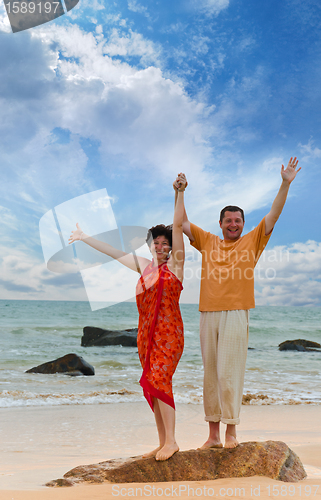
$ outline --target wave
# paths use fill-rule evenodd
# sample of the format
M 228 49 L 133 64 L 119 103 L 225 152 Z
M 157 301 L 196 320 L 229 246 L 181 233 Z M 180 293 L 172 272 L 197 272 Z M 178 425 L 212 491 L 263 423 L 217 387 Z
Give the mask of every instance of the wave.
M 0 391 L 0 408 L 31 406 L 49 406 L 72 405 L 89 405 L 113 403 L 136 402 L 145 401 L 141 391 L 131 391 L 124 388 L 120 390 L 112 391 L 105 390 L 84 392 L 72 394 L 64 393 L 34 393 L 29 391 L 9 390 Z M 264 394 L 260 393 L 247 393 L 243 395 L 242 405 L 292 405 L 307 404 L 320 405 L 321 401 L 299 397 L 288 397 Z M 191 404 L 203 404 L 202 389 L 197 390 L 193 390 L 187 393 L 176 393 L 174 396 L 176 403 Z
M 110 403 L 129 402 L 143 401 L 143 395 L 135 391 L 129 391 L 126 389 L 122 389 L 117 391 L 91 391 L 87 393 L 70 394 L 64 393 L 58 394 L 42 393 L 38 394 L 26 391 L 0 391 L 0 407 L 5 408 L 9 407 L 30 406 L 48 406 L 71 405 L 86 405 Z
M 317 399 L 309 399 L 298 397 L 294 399 L 293 397 L 283 397 L 271 396 L 264 394 L 254 394 L 248 393 L 243 395 L 242 401 L 242 405 L 274 405 L 278 404 L 294 405 L 307 404 L 320 405 L 321 401 Z

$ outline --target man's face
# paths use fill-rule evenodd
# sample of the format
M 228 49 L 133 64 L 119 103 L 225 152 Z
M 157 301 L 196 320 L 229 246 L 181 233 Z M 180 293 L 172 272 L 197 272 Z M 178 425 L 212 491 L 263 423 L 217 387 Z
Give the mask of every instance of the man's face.
M 240 211 L 234 212 L 226 211 L 223 220 L 219 222 L 220 226 L 222 230 L 224 241 L 235 241 L 240 237 L 244 227 L 244 222 Z

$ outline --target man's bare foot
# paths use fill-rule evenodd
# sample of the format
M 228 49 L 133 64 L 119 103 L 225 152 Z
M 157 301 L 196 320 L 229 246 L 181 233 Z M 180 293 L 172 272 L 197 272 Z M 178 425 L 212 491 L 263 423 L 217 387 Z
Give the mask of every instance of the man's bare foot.
M 143 458 L 148 458 L 156 456 L 157 452 L 163 447 L 161 446 L 158 447 L 152 451 L 150 452 L 148 452 L 142 455 Z
M 163 461 L 168 459 L 175 453 L 179 451 L 179 448 L 176 442 L 174 444 L 170 445 L 164 445 L 156 454 L 156 460 L 159 461 Z
M 239 444 L 236 438 L 237 437 L 231 436 L 233 435 L 226 434 L 225 439 L 225 443 L 224 448 L 236 448 Z
M 200 450 L 205 450 L 211 448 L 222 448 L 223 446 L 223 445 L 220 440 L 213 441 L 211 440 L 207 440 L 202 446 L 197 449 Z

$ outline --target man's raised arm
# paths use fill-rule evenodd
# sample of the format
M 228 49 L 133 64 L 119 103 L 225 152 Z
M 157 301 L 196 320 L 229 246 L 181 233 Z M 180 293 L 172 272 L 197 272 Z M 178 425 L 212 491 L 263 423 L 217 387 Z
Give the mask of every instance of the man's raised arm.
M 265 234 L 268 235 L 272 230 L 280 215 L 282 211 L 287 198 L 288 193 L 290 185 L 296 176 L 296 175 L 302 168 L 297 169 L 298 161 L 296 157 L 293 160 L 292 156 L 286 168 L 286 170 L 282 164 L 281 170 L 282 182 L 280 188 L 276 197 L 273 203 L 270 211 L 265 217 Z
M 191 231 L 190 224 L 190 220 L 189 222 L 186 212 L 185 205 L 184 203 L 184 207 L 183 226 L 183 231 L 185 235 L 189 237 L 191 244 L 194 240 L 194 238 Z M 178 174 L 177 178 L 173 184 L 173 186 L 175 190 L 175 206 L 177 200 L 179 181 L 180 183 L 180 176 L 185 175 L 181 173 L 179 174 Z

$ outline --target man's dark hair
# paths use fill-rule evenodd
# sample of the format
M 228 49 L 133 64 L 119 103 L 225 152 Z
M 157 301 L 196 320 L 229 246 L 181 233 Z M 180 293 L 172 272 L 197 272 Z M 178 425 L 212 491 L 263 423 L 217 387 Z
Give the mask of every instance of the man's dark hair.
M 220 213 L 220 222 L 222 222 L 226 211 L 235 212 L 240 212 L 244 223 L 245 219 L 244 216 L 244 212 L 240 207 L 234 206 L 227 206 L 223 208 Z
M 160 224 L 149 229 L 147 235 L 146 241 L 149 247 L 151 246 L 152 241 L 158 237 L 159 236 L 164 236 L 168 241 L 171 248 L 172 246 L 172 225 L 168 226 L 166 226 L 162 224 Z

